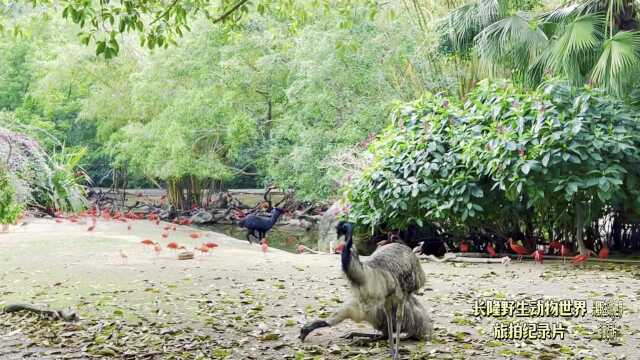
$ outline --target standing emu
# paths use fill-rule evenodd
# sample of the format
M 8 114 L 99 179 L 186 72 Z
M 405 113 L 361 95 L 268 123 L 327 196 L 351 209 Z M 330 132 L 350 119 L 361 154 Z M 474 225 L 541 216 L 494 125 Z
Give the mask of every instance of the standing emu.
M 258 239 L 259 244 L 265 236 L 268 231 L 272 228 L 279 218 L 284 212 L 284 210 L 280 208 L 275 208 L 271 211 L 271 215 L 269 218 L 255 215 L 250 215 L 246 217 L 239 222 L 239 226 L 247 229 L 247 239 L 251 245 L 252 242 L 250 236 L 252 236 Z
M 354 300 L 328 321 L 316 321 L 303 327 L 300 336 L 302 340 L 313 330 L 320 327 L 335 325 L 347 318 L 358 320 L 365 320 L 378 329 L 386 325 L 387 329 L 383 334 L 387 334 L 390 348 L 393 359 L 397 359 L 400 336 L 404 325 L 408 326 L 417 324 L 425 329 L 430 329 L 430 323 L 418 301 L 413 294 L 425 284 L 426 276 L 417 257 L 409 247 L 396 243 L 392 243 L 378 248 L 371 256 L 360 258 L 353 246 L 353 224 L 348 222 L 340 221 L 336 227 L 338 237 L 345 236 L 346 244 L 341 254 L 342 269 L 350 283 L 354 296 Z M 419 333 L 425 334 L 423 330 L 408 327 L 404 330 L 408 335 L 416 337 Z M 377 318 L 380 310 L 384 319 Z

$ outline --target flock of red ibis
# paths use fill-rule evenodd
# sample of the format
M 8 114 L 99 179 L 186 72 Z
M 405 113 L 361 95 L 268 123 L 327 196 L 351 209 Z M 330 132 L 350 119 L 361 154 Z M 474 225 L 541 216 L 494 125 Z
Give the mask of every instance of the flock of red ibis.
M 145 220 L 153 222 L 158 226 L 162 225 L 158 214 L 153 213 L 146 215 L 135 213 L 130 211 L 125 213 L 118 211 L 112 212 L 106 209 L 99 212 L 94 207 L 90 210 L 65 216 L 59 210 L 54 213 L 56 223 L 62 223 L 65 219 L 72 223 L 84 224 L 85 222 L 81 219 L 88 219 L 90 225 L 86 230 L 90 232 L 95 231 L 97 223 L 100 218 L 105 221 L 118 221 L 127 224 L 127 229 L 132 231 L 134 221 L 140 221 Z M 171 231 L 177 231 L 177 225 L 191 225 L 191 221 L 186 218 L 176 218 L 173 223 L 165 225 L 162 229 L 165 230 L 159 235 L 164 239 L 168 239 Z M 151 247 L 157 257 L 162 251 L 162 247 L 160 243 L 147 238 L 140 242 L 145 247 Z M 209 254 L 219 245 L 213 242 L 207 242 L 193 248 L 203 254 Z M 170 242 L 165 246 L 171 250 L 179 250 L 186 249 L 186 247 L 175 242 Z M 193 231 L 189 235 L 191 239 L 199 239 L 204 235 L 200 232 Z M 121 260 L 124 264 L 128 258 L 127 254 L 123 250 L 119 250 Z M 268 247 L 265 239 L 262 246 L 263 252 L 267 253 Z
M 565 261 L 564 257 L 571 256 L 571 251 L 568 246 L 557 241 L 553 241 L 549 243 L 549 248 L 554 251 L 558 249 L 560 254 L 563 258 L 563 262 Z M 512 238 L 508 238 L 508 244 L 512 251 L 518 254 L 518 260 L 522 262 L 522 257 L 529 254 L 528 250 L 524 247 L 514 242 Z M 584 255 L 579 254 L 572 257 L 571 263 L 575 265 L 585 263 L 589 258 L 591 252 Z M 531 253 L 536 263 L 543 263 L 544 254 L 543 251 L 538 249 Z M 598 258 L 601 259 L 606 259 L 609 255 L 609 248 L 605 246 L 599 251 Z M 487 251 L 492 257 L 495 256 L 495 251 L 492 246 L 487 246 Z

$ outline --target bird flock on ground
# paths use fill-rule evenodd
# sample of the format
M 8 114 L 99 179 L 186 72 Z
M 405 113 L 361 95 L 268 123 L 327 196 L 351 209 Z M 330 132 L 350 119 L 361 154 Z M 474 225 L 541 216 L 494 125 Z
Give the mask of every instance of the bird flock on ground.
M 73 224 L 84 225 L 89 224 L 86 232 L 94 232 L 99 220 L 107 222 L 120 222 L 126 225 L 128 231 L 133 231 L 135 221 L 149 221 L 161 228 L 160 238 L 167 240 L 169 239 L 171 232 L 176 232 L 179 226 L 188 226 L 192 224 L 190 219 L 182 217 L 175 218 L 172 223 L 165 223 L 161 221 L 159 215 L 155 213 L 143 214 L 130 211 L 124 213 L 120 211 L 111 211 L 108 209 L 98 210 L 94 208 L 75 214 L 64 214 L 58 210 L 54 212 L 55 223 L 61 223 L 65 220 Z M 157 258 L 163 250 L 161 242 L 146 238 L 140 242 L 144 249 L 151 249 Z M 210 255 L 219 245 L 214 242 L 204 242 L 199 245 L 194 246 L 193 250 L 205 255 Z M 172 240 L 165 245 L 166 249 L 174 251 L 183 250 L 187 250 L 186 246 L 179 244 Z M 189 235 L 190 238 L 195 240 L 209 235 L 196 231 L 192 231 Z M 127 263 L 128 255 L 120 248 L 119 255 L 123 263 Z M 263 251 L 267 252 L 266 238 L 263 242 Z
M 585 254 L 581 254 L 573 255 L 571 250 L 567 245 L 557 241 L 551 241 L 548 246 L 549 252 L 552 254 L 557 253 L 563 258 L 563 262 L 565 262 L 567 257 L 571 257 L 571 264 L 575 265 L 584 264 L 590 257 L 593 253 L 599 259 L 603 260 L 609 257 L 609 248 L 605 246 L 601 248 L 597 255 L 590 250 Z M 512 251 L 517 255 L 517 260 L 521 262 L 524 256 L 531 256 L 536 263 L 542 264 L 544 260 L 544 251 L 539 248 L 530 253 L 528 249 L 516 242 L 512 238 L 508 238 L 507 244 Z M 486 251 L 490 257 L 496 257 L 497 255 L 496 251 L 491 242 L 487 242 Z M 464 253 L 469 252 L 469 244 L 463 240 L 460 243 L 460 252 Z

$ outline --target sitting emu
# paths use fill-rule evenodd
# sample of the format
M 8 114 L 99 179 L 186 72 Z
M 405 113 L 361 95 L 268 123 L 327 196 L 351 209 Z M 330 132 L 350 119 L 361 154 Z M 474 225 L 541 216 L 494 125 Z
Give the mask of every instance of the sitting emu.
M 353 338 L 358 337 L 369 338 L 372 340 L 383 340 L 389 338 L 388 326 L 383 304 L 376 307 L 374 311 L 370 311 L 354 300 L 342 307 L 342 308 L 327 320 L 317 320 L 305 325 L 301 330 L 299 338 L 303 341 L 313 331 L 318 328 L 334 326 L 347 319 L 357 322 L 365 321 L 383 334 L 380 335 L 354 332 L 347 334 L 344 338 Z M 402 339 L 422 340 L 431 338 L 433 326 L 432 321 L 423 305 L 415 295 L 411 295 L 405 305 L 405 310 L 401 325 L 401 331 L 408 335 Z
M 247 239 L 251 245 L 252 242 L 250 236 L 252 236 L 258 239 L 259 244 L 265 236 L 268 231 L 272 228 L 279 218 L 284 212 L 284 210 L 280 208 L 275 208 L 271 211 L 271 215 L 269 218 L 255 215 L 250 215 L 246 217 L 239 222 L 239 226 L 247 229 Z
M 303 339 L 315 328 L 334 325 L 347 318 L 366 320 L 376 328 L 382 328 L 386 325 L 389 344 L 393 360 L 397 359 L 400 334 L 402 330 L 412 336 L 424 331 L 402 326 L 416 324 L 426 328 L 431 328 L 425 321 L 424 312 L 413 295 L 418 290 L 426 283 L 426 276 L 418 259 L 409 247 L 397 243 L 393 243 L 379 247 L 371 256 L 360 258 L 353 246 L 353 224 L 341 220 L 336 227 L 338 237 L 345 235 L 346 245 L 341 254 L 342 269 L 350 284 L 354 295 L 353 301 L 327 322 L 317 321 L 303 327 L 299 338 Z M 379 318 L 385 318 L 382 322 Z M 381 310 L 382 314 L 378 315 Z

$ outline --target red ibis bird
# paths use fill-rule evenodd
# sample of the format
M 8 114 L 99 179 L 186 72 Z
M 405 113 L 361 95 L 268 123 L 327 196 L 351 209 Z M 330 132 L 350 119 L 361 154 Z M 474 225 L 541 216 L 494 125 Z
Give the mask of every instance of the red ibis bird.
M 196 239 L 201 237 L 201 235 L 200 234 L 196 232 L 192 232 L 190 235 L 191 238 Z
M 578 255 L 574 256 L 572 260 L 572 264 L 576 265 L 585 263 L 589 256 L 588 254 L 586 255 Z
M 565 256 L 566 256 L 570 255 L 570 251 L 569 247 L 564 244 L 562 244 L 560 248 L 560 253 L 563 258 L 563 264 L 565 261 Z
M 301 244 L 297 246 L 297 249 L 298 253 L 302 254 L 303 252 L 304 254 L 305 249 L 304 245 L 301 245 Z
M 521 261 L 523 256 L 528 254 L 528 253 L 527 249 L 520 245 L 514 243 L 512 238 L 508 238 L 508 243 L 510 247 L 518 256 L 518 260 Z
M 261 243 L 261 248 L 263 253 L 265 254 L 267 253 L 269 248 L 268 244 L 267 239 L 263 239 Z
M 205 246 L 211 249 L 218 247 L 218 244 L 211 242 L 207 243 L 206 242 Z
M 95 217 L 91 217 L 91 219 L 92 225 L 86 230 L 89 231 L 94 231 L 96 226 L 97 221 Z
M 486 248 L 487 251 L 490 257 L 495 257 L 497 255 L 492 243 L 490 242 L 488 242 Z
M 141 244 L 146 245 L 155 245 L 155 243 L 151 240 L 149 239 L 145 239 L 141 241 Z
M 539 250 L 534 251 L 532 254 L 533 257 L 535 262 L 538 263 L 538 261 L 541 265 L 543 262 L 543 258 L 544 256 L 543 251 L 538 249 Z
M 157 243 L 156 242 L 153 249 L 155 253 L 155 258 L 158 258 L 162 250 L 162 247 Z M 154 262 L 155 264 L 155 260 L 154 258 Z
M 464 253 L 469 252 L 469 244 L 462 240 L 460 243 L 460 252 Z
M 179 246 L 176 242 L 171 242 L 167 244 L 167 248 L 174 250 L 176 250 L 180 247 Z
M 209 252 L 209 248 L 205 245 L 201 245 L 200 247 L 195 247 L 195 250 L 197 250 L 201 252 L 203 254 L 205 254 Z
M 606 259 L 609 255 L 609 248 L 606 246 L 604 246 L 604 247 L 600 249 L 598 256 L 599 259 Z

